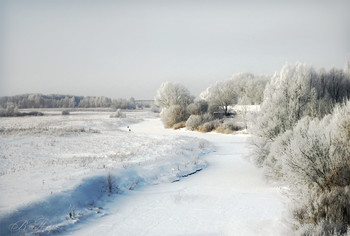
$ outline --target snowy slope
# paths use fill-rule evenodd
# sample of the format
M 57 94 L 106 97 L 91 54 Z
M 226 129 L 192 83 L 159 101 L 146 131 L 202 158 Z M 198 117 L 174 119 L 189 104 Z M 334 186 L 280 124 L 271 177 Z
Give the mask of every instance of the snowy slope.
M 189 132 L 184 130 L 176 131 L 163 129 L 159 119 L 151 119 L 133 126 L 133 131 L 151 136 L 166 135 L 174 136 L 182 135 L 207 139 L 215 145 L 216 151 L 205 156 L 205 160 L 209 163 L 207 168 L 178 182 L 170 183 L 138 188 L 118 196 L 116 200 L 106 205 L 109 215 L 80 224 L 65 234 L 68 235 L 284 235 L 286 231 L 281 220 L 283 208 L 281 202 L 281 198 L 276 188 L 269 186 L 263 181 L 262 174 L 259 170 L 242 158 L 247 152 L 246 143 L 247 135 L 225 135 L 213 133 L 204 134 L 195 132 Z

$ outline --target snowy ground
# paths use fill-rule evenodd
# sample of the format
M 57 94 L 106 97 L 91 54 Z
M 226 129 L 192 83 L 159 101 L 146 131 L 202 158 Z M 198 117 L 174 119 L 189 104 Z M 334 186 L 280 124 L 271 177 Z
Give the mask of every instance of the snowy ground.
M 38 118 L 24 118 L 18 122 L 17 118 L 8 118 L 1 121 L 1 137 L 0 148 L 1 152 L 0 201 L 0 235 L 31 233 L 77 235 L 281 235 L 284 229 L 281 219 L 283 209 L 278 189 L 267 185 L 263 180 L 261 172 L 243 158 L 247 153 L 246 140 L 248 135 L 225 135 L 213 133 L 205 134 L 183 130 L 165 130 L 160 121 L 148 113 L 128 114 L 127 119 L 109 118 L 108 113 L 72 115 L 67 117 L 55 116 Z M 108 194 L 107 173 L 112 175 L 112 194 Z M 145 121 L 135 124 L 139 117 L 146 117 Z M 130 125 L 132 132 L 126 131 L 126 125 Z

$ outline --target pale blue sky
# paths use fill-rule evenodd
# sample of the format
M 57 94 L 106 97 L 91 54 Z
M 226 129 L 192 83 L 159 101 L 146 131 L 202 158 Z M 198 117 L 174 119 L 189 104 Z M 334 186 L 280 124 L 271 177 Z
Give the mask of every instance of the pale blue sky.
M 234 74 L 241 72 L 250 72 L 258 74 L 272 74 L 280 69 L 286 62 L 293 63 L 298 61 L 312 64 L 317 68 L 343 67 L 350 54 L 350 0 L 310 1 L 252 1 L 197 0 L 104 1 L 50 0 L 32 1 L 0 0 L 0 52 L 0 96 L 27 93 L 54 93 L 80 95 L 102 95 L 114 98 L 132 96 L 138 99 L 152 99 L 163 81 L 182 82 L 196 97 L 213 82 L 229 78 Z

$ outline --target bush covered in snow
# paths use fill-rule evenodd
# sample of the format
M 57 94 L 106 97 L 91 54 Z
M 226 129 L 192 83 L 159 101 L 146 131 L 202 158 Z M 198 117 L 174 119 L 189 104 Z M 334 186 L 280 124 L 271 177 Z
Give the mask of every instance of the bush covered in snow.
M 190 130 L 197 130 L 199 126 L 207 122 L 209 122 L 213 120 L 213 117 L 209 114 L 206 114 L 202 115 L 191 115 L 186 122 L 186 128 Z
M 281 164 L 284 181 L 291 186 L 292 194 L 301 195 L 296 200 L 297 205 L 293 212 L 295 217 L 301 225 L 308 224 L 312 224 L 317 225 L 324 221 L 331 222 L 334 226 L 338 226 L 334 230 L 344 233 L 350 225 L 350 163 L 349 159 L 350 155 L 350 101 L 347 104 L 336 108 L 332 114 L 325 117 L 321 120 L 317 119 L 304 118 L 293 129 L 291 137 L 285 146 L 286 151 L 283 160 L 278 160 Z
M 195 130 L 199 127 L 198 126 L 202 124 L 202 116 L 200 115 L 191 115 L 186 122 L 186 128 L 189 130 Z
M 67 110 L 63 110 L 61 114 L 64 115 L 69 115 L 71 113 Z
M 238 131 L 244 129 L 244 125 L 242 124 L 241 124 L 234 119 L 230 118 L 225 118 L 227 119 L 224 119 L 220 128 L 222 131 L 222 133 L 232 133 L 234 131 Z
M 195 101 L 195 102 L 188 105 L 187 110 L 189 114 L 194 115 L 204 115 L 208 110 L 208 103 L 204 100 L 198 100 L 200 101 Z
M 232 118 L 215 119 L 213 115 L 207 114 L 203 114 L 205 115 L 191 115 L 187 121 L 186 122 L 186 128 L 189 130 L 196 130 L 202 132 L 210 132 L 214 130 L 219 133 L 225 133 L 227 134 L 244 129 L 244 125 L 243 124 L 236 121 L 236 119 Z
M 0 111 L 0 117 L 5 117 L 16 116 L 17 113 L 18 115 L 18 107 L 13 104 L 14 103 L 8 103 L 6 107 L 7 108 L 1 108 Z
M 168 108 L 166 108 L 162 110 L 161 114 L 161 118 L 165 127 L 167 128 L 171 128 L 176 124 L 186 120 L 188 116 L 187 115 L 186 110 L 185 108 L 180 106 L 181 105 L 172 105 Z
M 198 127 L 198 130 L 201 132 L 210 132 L 217 129 L 219 126 L 220 128 L 221 122 L 218 120 L 214 120 L 212 121 L 206 122 Z
M 117 110 L 114 114 L 109 117 L 113 118 L 124 118 L 127 116 L 119 109 L 117 109 Z

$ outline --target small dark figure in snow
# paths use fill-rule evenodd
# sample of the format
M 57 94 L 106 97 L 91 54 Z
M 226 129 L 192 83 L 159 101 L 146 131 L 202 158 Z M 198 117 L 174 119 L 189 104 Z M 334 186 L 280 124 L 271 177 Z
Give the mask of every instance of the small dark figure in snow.
M 131 131 L 130 127 L 128 125 L 127 127 L 128 131 Z
M 69 214 L 70 219 L 74 218 L 73 217 L 71 211 Z

